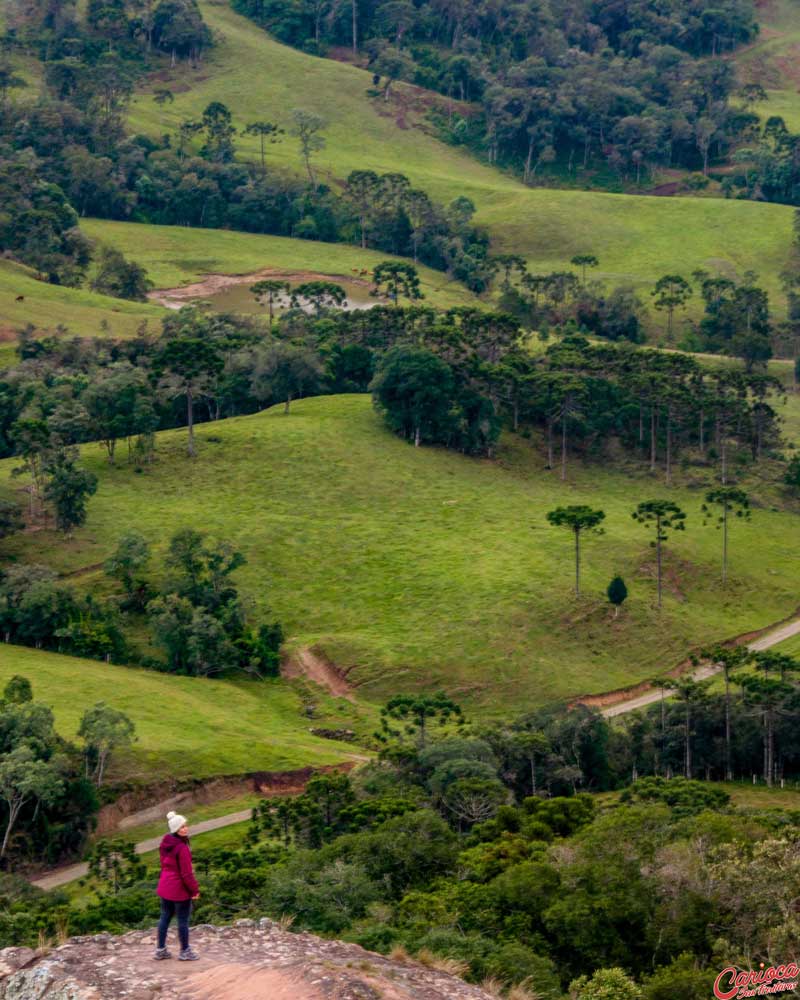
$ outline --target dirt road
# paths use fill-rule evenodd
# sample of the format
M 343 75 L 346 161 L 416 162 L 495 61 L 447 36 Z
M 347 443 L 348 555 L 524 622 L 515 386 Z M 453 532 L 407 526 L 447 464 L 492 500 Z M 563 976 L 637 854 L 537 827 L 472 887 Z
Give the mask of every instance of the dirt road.
M 660 700 L 662 696 L 661 688 L 654 688 L 634 697 L 609 706 L 601 710 L 603 715 L 609 719 L 647 706 Z M 747 648 L 756 651 L 765 650 L 800 633 L 800 619 L 782 625 L 747 644 Z M 691 675 L 695 680 L 702 680 L 713 676 L 719 672 L 719 668 L 711 664 L 706 664 L 697 668 Z
M 88 863 L 79 863 L 55 870 L 40 878 L 31 881 L 33 885 L 44 890 L 50 890 L 69 883 L 83 877 L 88 874 Z M 195 835 L 212 831 L 249 820 L 252 814 L 252 808 L 242 811 L 203 821 L 190 825 L 190 835 Z M 135 845 L 135 853 L 140 854 L 145 854 L 157 849 L 163 836 L 145 840 Z

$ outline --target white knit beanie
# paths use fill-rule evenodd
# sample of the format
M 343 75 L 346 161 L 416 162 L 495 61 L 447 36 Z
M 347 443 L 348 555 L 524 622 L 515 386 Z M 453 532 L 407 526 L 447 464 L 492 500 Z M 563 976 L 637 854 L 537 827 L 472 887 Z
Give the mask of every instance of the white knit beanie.
M 174 812 L 175 811 L 170 811 L 166 816 L 170 833 L 175 834 L 185 825 L 188 823 L 185 817 Z

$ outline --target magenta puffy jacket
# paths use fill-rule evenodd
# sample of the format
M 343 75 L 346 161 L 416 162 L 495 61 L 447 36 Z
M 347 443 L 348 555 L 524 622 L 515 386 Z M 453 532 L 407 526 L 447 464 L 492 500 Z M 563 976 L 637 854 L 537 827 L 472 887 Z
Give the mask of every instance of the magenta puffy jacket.
M 168 833 L 162 840 L 159 848 L 161 867 L 161 872 L 157 890 L 158 896 L 166 900 L 175 902 L 186 901 L 197 895 L 199 891 L 199 885 L 194 875 L 190 848 L 187 839 Z

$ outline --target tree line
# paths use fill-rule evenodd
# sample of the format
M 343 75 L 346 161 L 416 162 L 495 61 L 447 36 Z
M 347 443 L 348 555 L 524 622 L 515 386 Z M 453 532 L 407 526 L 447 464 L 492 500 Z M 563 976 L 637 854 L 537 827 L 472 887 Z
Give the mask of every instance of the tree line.
M 689 355 L 638 348 L 631 344 L 594 343 L 571 333 L 532 356 L 517 320 L 505 313 L 463 306 L 442 312 L 415 302 L 421 294 L 413 265 L 390 262 L 376 269 L 376 290 L 396 303 L 347 312 L 336 308 L 344 293 L 335 283 L 315 282 L 294 290 L 294 308 L 266 326 L 259 318 L 203 313 L 188 306 L 163 320 L 161 336 L 142 335 L 128 341 L 73 339 L 24 333 L 20 343 L 21 361 L 0 379 L 0 453 L 27 455 L 26 473 L 35 481 L 46 451 L 92 440 L 101 441 L 113 463 L 118 442 L 126 442 L 129 459 L 145 464 L 151 455 L 155 430 L 186 425 L 189 454 L 194 454 L 193 422 L 252 412 L 264 406 L 319 392 L 370 391 L 392 429 L 418 444 L 439 443 L 473 454 L 490 454 L 503 424 L 515 431 L 543 431 L 548 466 L 566 477 L 570 448 L 598 455 L 613 438 L 671 481 L 675 465 L 690 453 L 717 465 L 723 486 L 731 476 L 731 462 L 756 461 L 778 446 L 778 416 L 772 404 L 784 391 L 781 383 L 754 364 L 751 370 L 708 368 Z M 280 289 L 255 286 L 254 295 L 271 311 Z
M 123 534 L 102 568 L 114 588 L 109 596 L 98 597 L 78 592 L 44 564 L 12 563 L 0 570 L 0 633 L 5 641 L 63 653 L 121 663 L 134 663 L 154 669 L 189 676 L 210 676 L 241 671 L 255 678 L 278 675 L 283 632 L 279 622 L 252 622 L 252 615 L 233 582 L 232 575 L 247 559 L 225 540 L 211 540 L 193 528 L 177 530 L 167 545 L 157 585 L 152 578 L 152 552 L 148 540 L 135 530 Z M 131 637 L 134 626 L 144 626 L 152 644 L 162 656 L 143 655 Z

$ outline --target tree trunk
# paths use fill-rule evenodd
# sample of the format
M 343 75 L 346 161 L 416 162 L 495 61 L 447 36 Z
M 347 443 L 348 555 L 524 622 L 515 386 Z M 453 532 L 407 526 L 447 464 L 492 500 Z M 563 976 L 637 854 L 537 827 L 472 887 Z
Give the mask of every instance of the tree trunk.
M 723 548 L 722 571 L 722 580 L 724 586 L 727 581 L 728 549 L 728 503 L 723 503 Z
M 721 479 L 722 485 L 727 485 L 727 445 L 725 433 L 723 429 L 721 440 Z
M 766 722 L 767 726 L 766 739 L 766 756 L 765 779 L 768 787 L 772 787 L 773 783 L 774 761 L 774 720 L 771 706 L 766 713 Z
M 650 471 L 654 473 L 656 466 L 656 422 L 655 407 L 651 405 L 650 424 Z
M 727 781 L 732 781 L 733 779 L 731 756 L 731 734 L 730 711 L 730 681 L 728 668 L 724 667 L 725 693 L 725 772 Z
M 657 539 L 656 543 L 657 563 L 657 605 L 660 610 L 662 606 L 662 547 L 660 527 L 660 521 L 657 521 Z
M 567 416 L 566 407 L 562 412 L 562 438 L 561 461 L 561 480 L 566 481 L 566 453 L 567 432 L 566 428 L 567 420 Z
M 668 407 L 667 412 L 666 443 L 665 478 L 667 485 L 671 485 L 671 431 L 672 427 L 671 416 L 671 407 Z
M 193 458 L 196 454 L 194 436 L 194 425 L 193 396 L 191 386 L 187 390 L 187 416 L 188 438 L 188 455 Z
M 351 6 L 352 20 L 352 47 L 353 55 L 357 56 L 357 5 L 356 0 L 352 0 Z
M 686 733 L 685 734 L 685 777 L 690 780 L 692 771 L 691 740 L 691 705 L 687 698 L 685 716 Z
M 534 141 L 532 136 L 529 141 L 527 156 L 524 169 L 524 183 L 527 183 L 531 174 L 531 167 L 534 145 Z
M 704 415 L 704 410 L 701 406 L 699 417 L 699 447 L 702 458 L 705 454 L 704 427 L 705 418 Z
M 9 802 L 9 813 L 8 820 L 2 843 L 0 847 L 0 858 L 5 856 L 12 830 L 15 824 L 22 806 L 24 802 L 21 801 L 17 802 Z

